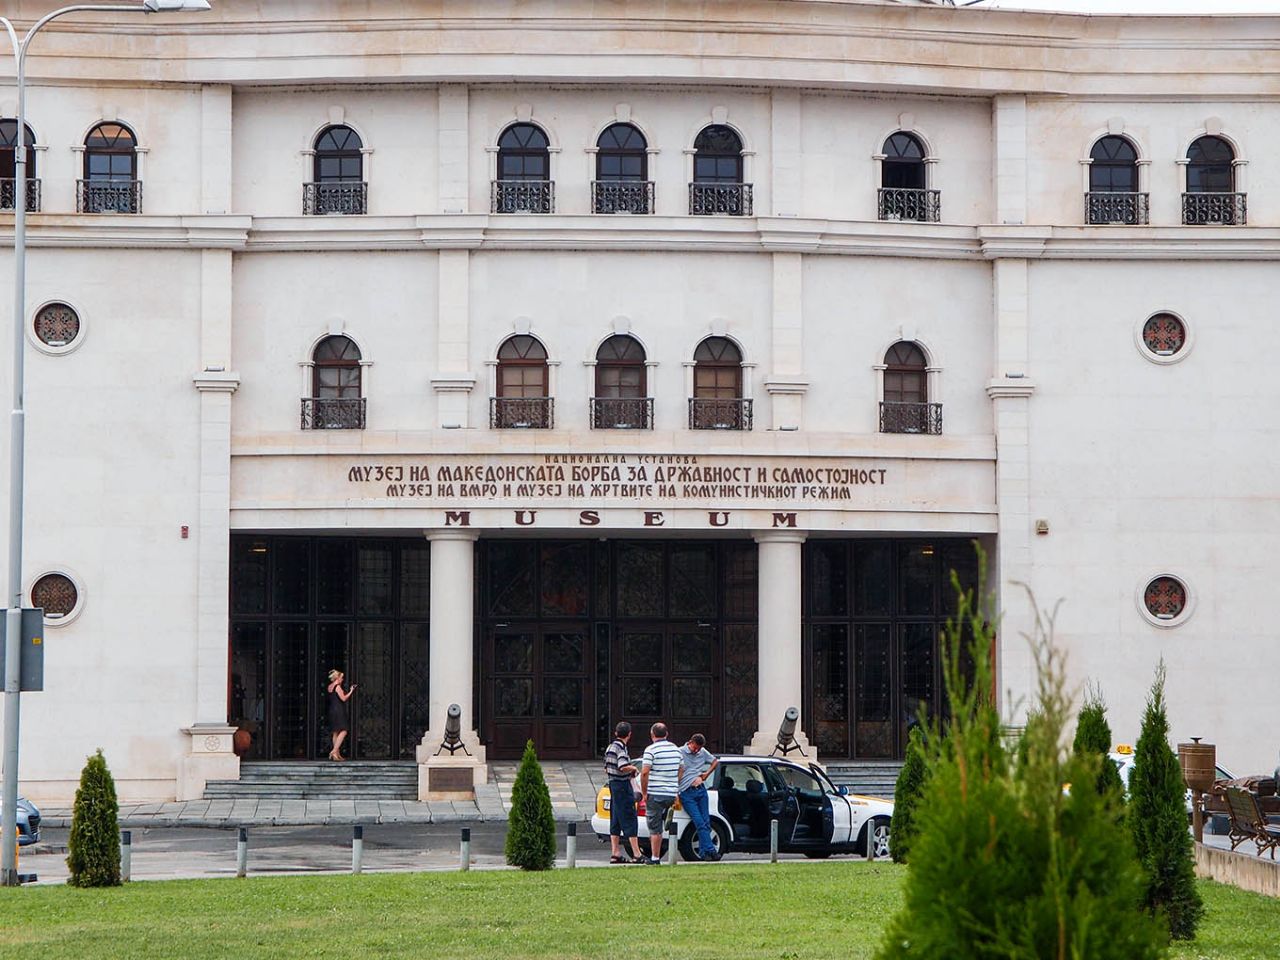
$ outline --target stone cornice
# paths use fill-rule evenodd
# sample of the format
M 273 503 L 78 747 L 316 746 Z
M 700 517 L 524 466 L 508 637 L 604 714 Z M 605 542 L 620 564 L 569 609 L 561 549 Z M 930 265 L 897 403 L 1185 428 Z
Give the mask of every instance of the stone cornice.
M 1002 378 L 989 381 L 986 387 L 986 392 L 991 399 L 1008 398 L 1029 398 L 1034 393 L 1036 386 L 1034 381 L 1024 378 L 1016 378 L 1006 379 Z
M 241 382 L 239 374 L 232 371 L 224 371 L 208 370 L 202 372 L 193 378 L 193 382 L 197 390 L 203 393 L 235 393 Z

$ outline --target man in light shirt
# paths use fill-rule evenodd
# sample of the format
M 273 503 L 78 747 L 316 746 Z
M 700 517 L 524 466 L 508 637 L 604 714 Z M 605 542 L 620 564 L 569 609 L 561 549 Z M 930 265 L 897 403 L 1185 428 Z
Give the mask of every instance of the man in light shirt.
M 699 858 L 708 862 L 720 859 L 710 824 L 708 794 L 705 784 L 711 773 L 718 764 L 718 759 L 705 749 L 705 736 L 695 732 L 684 747 L 680 748 L 681 762 L 678 787 L 682 806 L 697 832 Z
M 667 729 L 664 723 L 659 722 L 652 725 L 650 733 L 652 742 L 643 752 L 641 779 L 642 799 L 646 807 L 646 820 L 650 833 L 651 855 L 648 862 L 653 865 L 660 864 L 661 848 L 667 815 L 674 805 L 678 794 L 681 753 L 679 748 L 667 739 Z

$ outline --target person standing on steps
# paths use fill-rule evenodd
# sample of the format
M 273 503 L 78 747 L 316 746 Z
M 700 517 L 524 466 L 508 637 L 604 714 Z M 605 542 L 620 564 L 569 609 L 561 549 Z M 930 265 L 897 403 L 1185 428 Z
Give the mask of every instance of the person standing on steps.
M 353 694 L 357 685 L 353 684 L 348 689 L 343 687 L 344 673 L 336 668 L 328 672 L 327 701 L 327 711 L 332 740 L 332 746 L 328 756 L 331 761 L 342 761 L 346 759 L 340 754 L 342 745 L 348 735 L 349 729 L 347 702 Z
M 631 723 L 620 721 L 615 728 L 615 737 L 605 754 L 604 761 L 610 792 L 610 824 L 611 864 L 619 864 L 627 862 L 623 846 L 629 842 L 632 862 L 639 863 L 646 859 L 641 855 L 638 837 L 638 823 L 632 778 L 638 771 L 630 759 L 628 745 L 632 735 Z
M 665 723 L 658 722 L 652 725 L 650 733 L 652 742 L 644 751 L 642 762 L 641 785 L 643 802 L 646 806 L 646 821 L 650 834 L 651 856 L 647 862 L 653 865 L 660 865 L 661 849 L 667 816 L 675 804 L 678 793 L 678 776 L 681 763 L 681 750 L 667 739 L 668 732 Z

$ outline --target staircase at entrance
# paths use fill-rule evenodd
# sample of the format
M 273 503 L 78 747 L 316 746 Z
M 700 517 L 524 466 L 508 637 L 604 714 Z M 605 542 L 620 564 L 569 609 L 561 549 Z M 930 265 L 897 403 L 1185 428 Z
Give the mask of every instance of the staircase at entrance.
M 341 763 L 331 761 L 242 762 L 240 780 L 208 781 L 204 795 L 204 799 L 302 799 L 325 800 L 340 799 L 397 800 L 418 800 L 418 765 L 413 762 L 350 761 Z

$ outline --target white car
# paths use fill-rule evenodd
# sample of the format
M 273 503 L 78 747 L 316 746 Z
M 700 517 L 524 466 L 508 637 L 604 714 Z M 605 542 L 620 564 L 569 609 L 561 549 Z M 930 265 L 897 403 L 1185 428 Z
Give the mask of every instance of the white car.
M 889 832 L 893 801 L 849 794 L 837 787 L 816 764 L 803 767 L 784 759 L 743 756 L 722 756 L 707 785 L 711 824 L 718 852 L 768 852 L 770 844 L 770 820 L 779 820 L 779 851 L 802 853 L 809 858 L 824 858 L 836 853 L 865 853 L 869 829 L 876 858 L 889 856 Z M 678 846 L 684 860 L 695 860 L 696 832 L 686 812 L 677 805 L 674 812 Z M 599 791 L 591 828 L 601 840 L 608 840 L 610 799 L 607 785 Z M 638 833 L 641 838 L 649 837 L 644 815 L 639 814 Z M 639 783 L 634 785 L 639 800 Z

